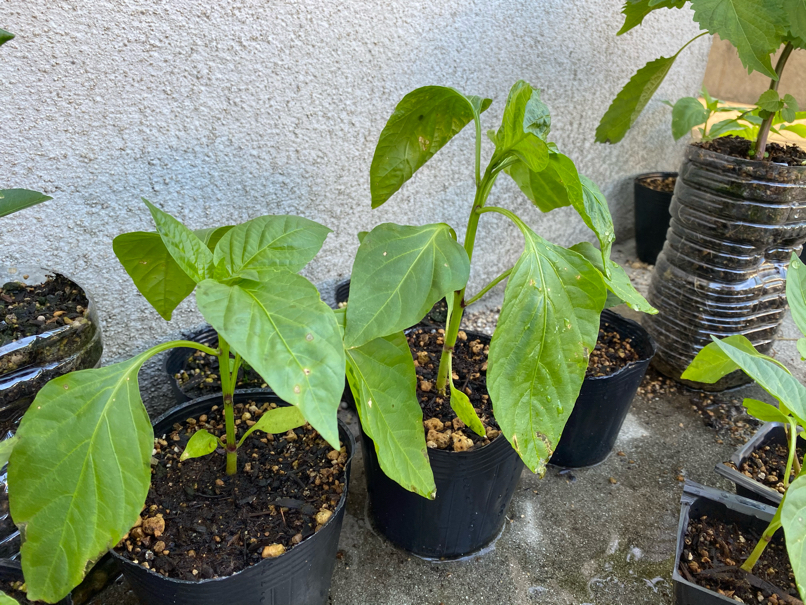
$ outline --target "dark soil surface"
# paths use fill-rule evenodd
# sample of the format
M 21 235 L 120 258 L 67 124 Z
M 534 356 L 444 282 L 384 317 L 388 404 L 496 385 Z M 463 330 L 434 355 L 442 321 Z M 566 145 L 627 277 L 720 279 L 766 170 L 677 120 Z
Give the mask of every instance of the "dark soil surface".
M 192 399 L 211 394 L 222 392 L 218 361 L 218 357 L 197 350 L 190 354 L 182 371 L 174 375 L 179 387 L 188 397 Z M 241 366 L 238 373 L 236 389 L 267 388 L 267 384 L 259 374 L 250 367 Z
M 334 451 L 308 424 L 283 435 L 270 435 L 255 431 L 238 451 L 239 469 L 238 475 L 226 476 L 224 451 L 220 447 L 210 456 L 179 462 L 179 458 L 192 433 L 202 428 L 219 437 L 224 436 L 223 408 L 214 407 L 211 413 L 188 419 L 183 425 L 175 424 L 172 432 L 155 439 L 156 453 L 152 460 L 152 484 L 139 522 L 117 546 L 117 552 L 131 560 L 168 577 L 191 581 L 230 575 L 266 558 L 278 556 L 313 534 L 329 520 L 341 499 L 345 484 L 346 447 Z M 258 405 L 251 403 L 234 405 L 238 438 L 268 409 L 276 407 L 275 403 Z
M 780 529 L 765 550 L 751 574 L 746 574 L 738 568 L 752 551 L 761 534 L 753 530 L 748 531 L 733 523 L 727 523 L 705 516 L 690 520 L 685 537 L 685 545 L 679 563 L 680 573 L 687 579 L 699 585 L 744 603 L 757 603 L 761 605 L 781 605 L 786 602 L 784 594 L 799 599 L 794 577 L 785 548 L 783 533 Z
M 632 362 L 638 361 L 639 355 L 632 347 L 630 338 L 623 339 L 617 331 L 613 330 L 605 323 L 604 328 L 600 328 L 596 346 L 590 355 L 588 367 L 586 371 L 586 377 L 600 377 L 609 375 L 616 372 Z
M 673 176 L 668 176 L 666 177 L 649 177 L 640 180 L 640 183 L 646 187 L 655 191 L 673 194 L 677 177 Z
M 4 581 L 0 580 L 0 591 L 4 592 L 7 595 L 17 600 L 22 605 L 40 605 L 38 604 L 46 605 L 41 601 L 36 601 L 34 602 L 30 601 L 26 598 L 26 594 L 24 590 L 24 583 L 21 581 Z
M 83 291 L 67 278 L 58 274 L 49 277 L 43 284 L 28 286 L 20 282 L 9 282 L 0 287 L 0 347 L 28 336 L 39 335 L 72 322 L 76 319 L 83 316 L 88 306 L 88 301 Z
M 752 141 L 734 136 L 719 137 L 713 141 L 694 143 L 707 150 L 735 157 L 751 160 L 750 153 Z M 792 166 L 802 166 L 806 161 L 806 151 L 796 145 L 782 145 L 778 143 L 769 143 L 766 148 L 767 156 L 765 160 Z
M 464 451 L 485 445 L 500 435 L 500 430 L 492 412 L 492 407 L 486 387 L 487 358 L 489 350 L 489 339 L 481 340 L 460 330 L 454 351 L 453 362 L 454 386 L 467 394 L 486 431 L 486 437 L 481 437 L 467 427 L 457 417 L 450 405 L 450 393 L 439 394 L 436 387 L 438 368 L 444 342 L 444 330 L 416 327 L 408 333 L 407 338 L 414 357 L 417 376 L 417 396 L 423 410 L 424 428 L 428 447 L 456 451 Z
M 772 444 L 753 451 L 748 459 L 742 463 L 741 468 L 737 468 L 733 462 L 725 462 L 725 464 L 758 482 L 783 494 L 786 490 L 783 484 L 783 479 L 785 474 L 788 455 L 788 448 L 781 444 Z M 802 447 L 797 447 L 796 458 L 803 461 L 804 451 Z M 796 475 L 794 467 L 790 473 L 790 482 Z

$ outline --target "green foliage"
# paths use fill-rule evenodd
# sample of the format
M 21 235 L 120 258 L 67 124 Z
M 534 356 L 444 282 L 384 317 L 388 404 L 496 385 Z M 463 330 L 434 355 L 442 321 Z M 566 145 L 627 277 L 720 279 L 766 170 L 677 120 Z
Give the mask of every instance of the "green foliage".
M 52 198 L 39 192 L 23 189 L 8 189 L 6 190 L 0 190 L 0 217 L 8 215 L 32 206 L 52 199 Z
M 505 107 L 502 122 L 493 140 L 497 148 L 492 161 L 511 155 L 516 156 L 529 170 L 537 172 L 544 170 L 549 162 L 549 151 L 547 139 L 550 130 L 551 120 L 547 106 L 540 100 L 539 91 L 523 81 L 519 81 L 511 88 Z
M 543 212 L 548 212 L 557 208 L 573 205 L 577 206 L 582 203 L 582 187 L 577 170 L 571 159 L 559 152 L 549 154 L 547 167 L 540 171 L 532 171 L 524 162 L 517 162 L 505 169 L 506 173 L 513 179 L 524 194 L 531 201 Z
M 277 408 L 265 411 L 254 425 L 245 432 L 239 441 L 239 447 L 249 435 L 257 429 L 266 433 L 277 434 L 281 434 L 304 425 L 306 420 L 297 406 L 283 406 Z
M 622 12 L 625 17 L 624 24 L 616 35 L 622 35 L 641 24 L 646 16 L 653 11 L 662 8 L 682 8 L 688 0 L 627 0 L 624 5 Z
M 684 97 L 676 102 L 673 107 L 672 116 L 672 133 L 675 140 L 678 140 L 689 133 L 695 127 L 705 124 L 711 115 L 711 111 L 707 107 L 703 106 L 699 99 L 692 97 Z
M 787 299 L 793 319 L 802 334 L 806 334 L 806 266 L 795 253 L 792 254 L 787 276 L 786 289 Z M 806 357 L 806 338 L 800 338 L 797 343 L 799 351 L 803 357 Z
M 13 437 L 0 441 L 0 468 L 2 468 L 6 465 L 13 450 L 18 440 L 18 437 L 14 436 Z
M 0 29 L 0 46 L 9 41 L 15 37 L 15 35 L 8 31 L 1 28 Z
M 18 601 L 11 597 L 0 591 L 0 605 L 20 605 Z M 2 36 L 3 30 L 0 30 L 0 43 L 3 43 Z
M 211 453 L 218 447 L 222 445 L 220 439 L 210 433 L 205 429 L 199 429 L 192 435 L 180 457 L 180 462 L 192 458 L 202 457 Z
M 788 557 L 794 573 L 799 595 L 806 595 L 806 525 L 803 520 L 806 513 L 806 475 L 800 474 L 788 488 L 780 507 L 780 519 L 784 531 Z

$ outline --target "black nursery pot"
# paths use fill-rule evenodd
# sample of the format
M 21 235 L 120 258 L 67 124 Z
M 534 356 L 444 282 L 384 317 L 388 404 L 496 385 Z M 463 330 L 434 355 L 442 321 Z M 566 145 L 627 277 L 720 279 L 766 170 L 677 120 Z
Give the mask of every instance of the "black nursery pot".
M 385 475 L 379 465 L 374 443 L 362 432 L 362 439 L 370 514 L 375 528 L 395 545 L 420 557 L 439 559 L 453 559 L 472 554 L 490 544 L 501 532 L 505 522 L 505 515 L 515 491 L 524 465 L 518 455 L 502 434 L 486 446 L 465 452 L 455 452 L 428 448 L 428 454 L 436 485 L 436 499 L 430 500 L 406 490 Z M 486 344 L 491 341 L 487 334 L 467 332 L 468 338 L 477 338 Z
M 687 481 L 684 487 L 678 531 L 674 571 L 672 577 L 676 605 L 735 605 L 739 602 L 689 581 L 680 573 L 680 559 L 684 546 L 685 534 L 690 518 L 706 515 L 710 517 L 733 523 L 744 528 L 754 528 L 760 536 L 768 525 L 775 513 L 775 508 L 740 496 Z
M 653 190 L 646 184 L 649 179 L 658 178 L 678 177 L 678 172 L 655 172 L 638 175 L 634 180 L 634 206 L 636 250 L 638 258 L 645 263 L 654 264 L 664 244 L 671 217 L 670 209 L 673 193 Z
M 164 363 L 163 367 L 169 378 L 172 392 L 177 403 L 180 405 L 192 399 L 181 389 L 175 375 L 184 369 L 188 359 L 193 353 L 195 349 L 187 348 L 174 348 L 169 351 L 165 357 Z M 213 348 L 218 348 L 218 336 L 214 329 L 209 326 L 184 338 Z
M 551 464 L 564 467 L 582 467 L 595 465 L 606 459 L 613 447 L 631 405 L 633 399 L 656 349 L 654 341 L 642 326 L 609 310 L 602 312 L 600 327 L 609 327 L 617 331 L 623 339 L 630 338 L 632 346 L 639 356 L 638 360 L 630 363 L 613 374 L 599 377 L 586 377 L 580 392 L 557 447 L 550 460 Z
M 120 563 L 125 577 L 141 602 L 150 605 L 325 605 L 328 601 L 330 582 L 335 563 L 339 537 L 344 517 L 350 474 L 350 466 L 355 447 L 355 440 L 346 425 L 339 421 L 339 437 L 347 449 L 348 459 L 345 465 L 345 487 L 334 514 L 322 529 L 278 557 L 264 560 L 230 576 L 194 582 L 168 578 L 135 564 L 113 552 Z M 168 432 L 174 423 L 181 422 L 191 416 L 209 411 L 214 405 L 220 405 L 223 397 L 219 394 L 199 398 L 174 408 L 153 421 L 156 435 Z M 274 394 L 261 389 L 235 392 L 235 403 L 250 401 L 282 403 L 281 399 Z
M 716 472 L 734 483 L 737 494 L 773 506 L 777 507 L 784 496 L 770 487 L 761 483 L 722 463 L 718 463 L 715 467 Z M 750 458 L 753 452 L 766 446 L 781 445 L 788 447 L 785 426 L 780 423 L 765 423 L 747 443 L 741 447 L 729 459 L 739 468 Z M 801 448 L 806 448 L 806 441 L 799 435 L 798 444 Z

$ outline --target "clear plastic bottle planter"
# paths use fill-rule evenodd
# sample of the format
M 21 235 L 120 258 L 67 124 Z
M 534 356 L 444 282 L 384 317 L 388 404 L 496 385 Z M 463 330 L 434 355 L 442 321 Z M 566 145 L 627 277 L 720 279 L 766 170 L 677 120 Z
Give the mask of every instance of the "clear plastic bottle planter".
M 743 334 L 763 353 L 770 350 L 786 309 L 785 278 L 792 252 L 800 247 L 806 239 L 806 168 L 735 158 L 690 145 L 678 178 L 671 208 L 672 220 L 665 245 L 657 260 L 647 299 L 660 311 L 657 315 L 645 317 L 644 324 L 659 346 L 653 364 L 663 373 L 677 380 L 700 349 L 711 342 L 711 334 L 721 337 Z M 713 385 L 694 384 L 699 389 L 720 390 L 749 382 L 744 372 L 734 372 Z
M 203 580 L 195 582 L 168 578 L 134 563 L 112 551 L 122 568 L 123 574 L 142 604 L 153 605 L 327 605 L 331 578 L 335 564 L 339 537 L 345 513 L 352 457 L 355 450 L 355 441 L 352 434 L 343 422 L 339 421 L 339 437 L 349 453 L 345 467 L 345 488 L 334 513 L 322 529 L 276 558 L 266 559 L 230 576 Z M 154 421 L 155 435 L 170 431 L 174 423 L 181 423 L 188 417 L 207 412 L 215 405 L 221 405 L 221 394 L 202 397 L 182 404 L 165 413 Z M 250 401 L 285 403 L 273 393 L 260 389 L 236 391 L 234 398 L 235 403 Z
M 657 191 L 646 184 L 649 179 L 662 179 L 679 176 L 677 172 L 655 172 L 638 175 L 634 180 L 634 206 L 636 253 L 640 260 L 649 264 L 655 264 L 658 255 L 663 247 L 671 218 L 669 210 L 673 196 L 672 192 Z
M 465 452 L 455 452 L 428 448 L 428 454 L 436 485 L 436 499 L 429 500 L 406 490 L 385 475 L 379 466 L 374 443 L 362 432 L 362 439 L 370 516 L 376 529 L 395 545 L 420 557 L 438 559 L 454 559 L 469 555 L 482 549 L 495 540 L 502 531 L 508 509 L 524 467 L 523 463 L 504 436 L 500 435 L 486 446 Z M 489 345 L 490 336 L 468 331 L 468 339 L 478 339 Z
M 737 494 L 755 500 L 777 507 L 783 499 L 783 495 L 774 489 L 722 463 L 718 463 L 715 467 L 715 472 L 734 483 Z M 753 452 L 766 446 L 781 445 L 788 448 L 786 432 L 784 425 L 779 423 L 765 423 L 747 443 L 741 447 L 731 456 L 730 461 L 739 469 L 750 458 Z M 799 447 L 806 449 L 806 440 L 800 435 L 798 439 Z
M 557 447 L 550 460 L 551 465 L 576 468 L 596 465 L 605 460 L 611 452 L 638 388 L 655 353 L 656 347 L 654 341 L 640 324 L 625 318 L 610 310 L 604 310 L 599 323 L 603 329 L 609 328 L 618 332 L 622 339 L 630 338 L 633 349 L 638 353 L 639 357 L 612 374 L 598 377 L 586 377 Z
M 754 527 L 760 536 L 768 525 L 775 513 L 775 508 L 756 501 L 687 481 L 684 487 L 674 563 L 673 581 L 675 605 L 735 605 L 740 602 L 688 581 L 680 572 L 680 559 L 683 551 L 685 535 L 690 518 L 705 515 L 747 528 Z

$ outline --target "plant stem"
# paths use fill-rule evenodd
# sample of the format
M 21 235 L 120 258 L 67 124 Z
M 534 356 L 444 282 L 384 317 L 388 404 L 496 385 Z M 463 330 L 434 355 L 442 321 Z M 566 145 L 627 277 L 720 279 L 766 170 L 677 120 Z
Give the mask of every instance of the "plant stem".
M 512 270 L 512 267 L 498 276 L 486 286 L 477 294 L 471 298 L 463 302 L 464 308 L 469 306 L 478 300 L 491 289 L 501 281 L 509 276 Z
M 773 518 L 767 528 L 762 535 L 759 541 L 750 555 L 742 565 L 741 569 L 746 572 L 751 572 L 753 568 L 776 532 L 781 526 L 781 507 L 780 504 Z
M 235 435 L 234 412 L 234 401 L 233 397 L 234 393 L 235 381 L 230 370 L 230 349 L 228 344 L 224 338 L 219 335 L 219 347 L 221 351 L 221 356 L 219 359 L 219 371 L 221 380 L 223 397 L 226 432 L 226 469 L 227 475 L 233 475 L 237 473 L 237 444 Z M 237 366 L 235 370 L 237 373 Z
M 773 113 L 762 121 L 759 131 L 759 135 L 756 144 L 756 150 L 754 159 L 763 161 L 767 145 L 770 130 L 775 114 Z M 778 89 L 782 73 L 788 59 L 794 47 L 790 41 L 785 46 L 778 60 L 775 70 L 778 78 L 772 80 L 768 89 L 777 91 Z
M 791 420 L 785 427 L 789 441 L 789 453 L 783 481 L 783 484 L 785 488 L 789 486 L 791 472 L 796 456 L 797 432 L 796 426 Z

